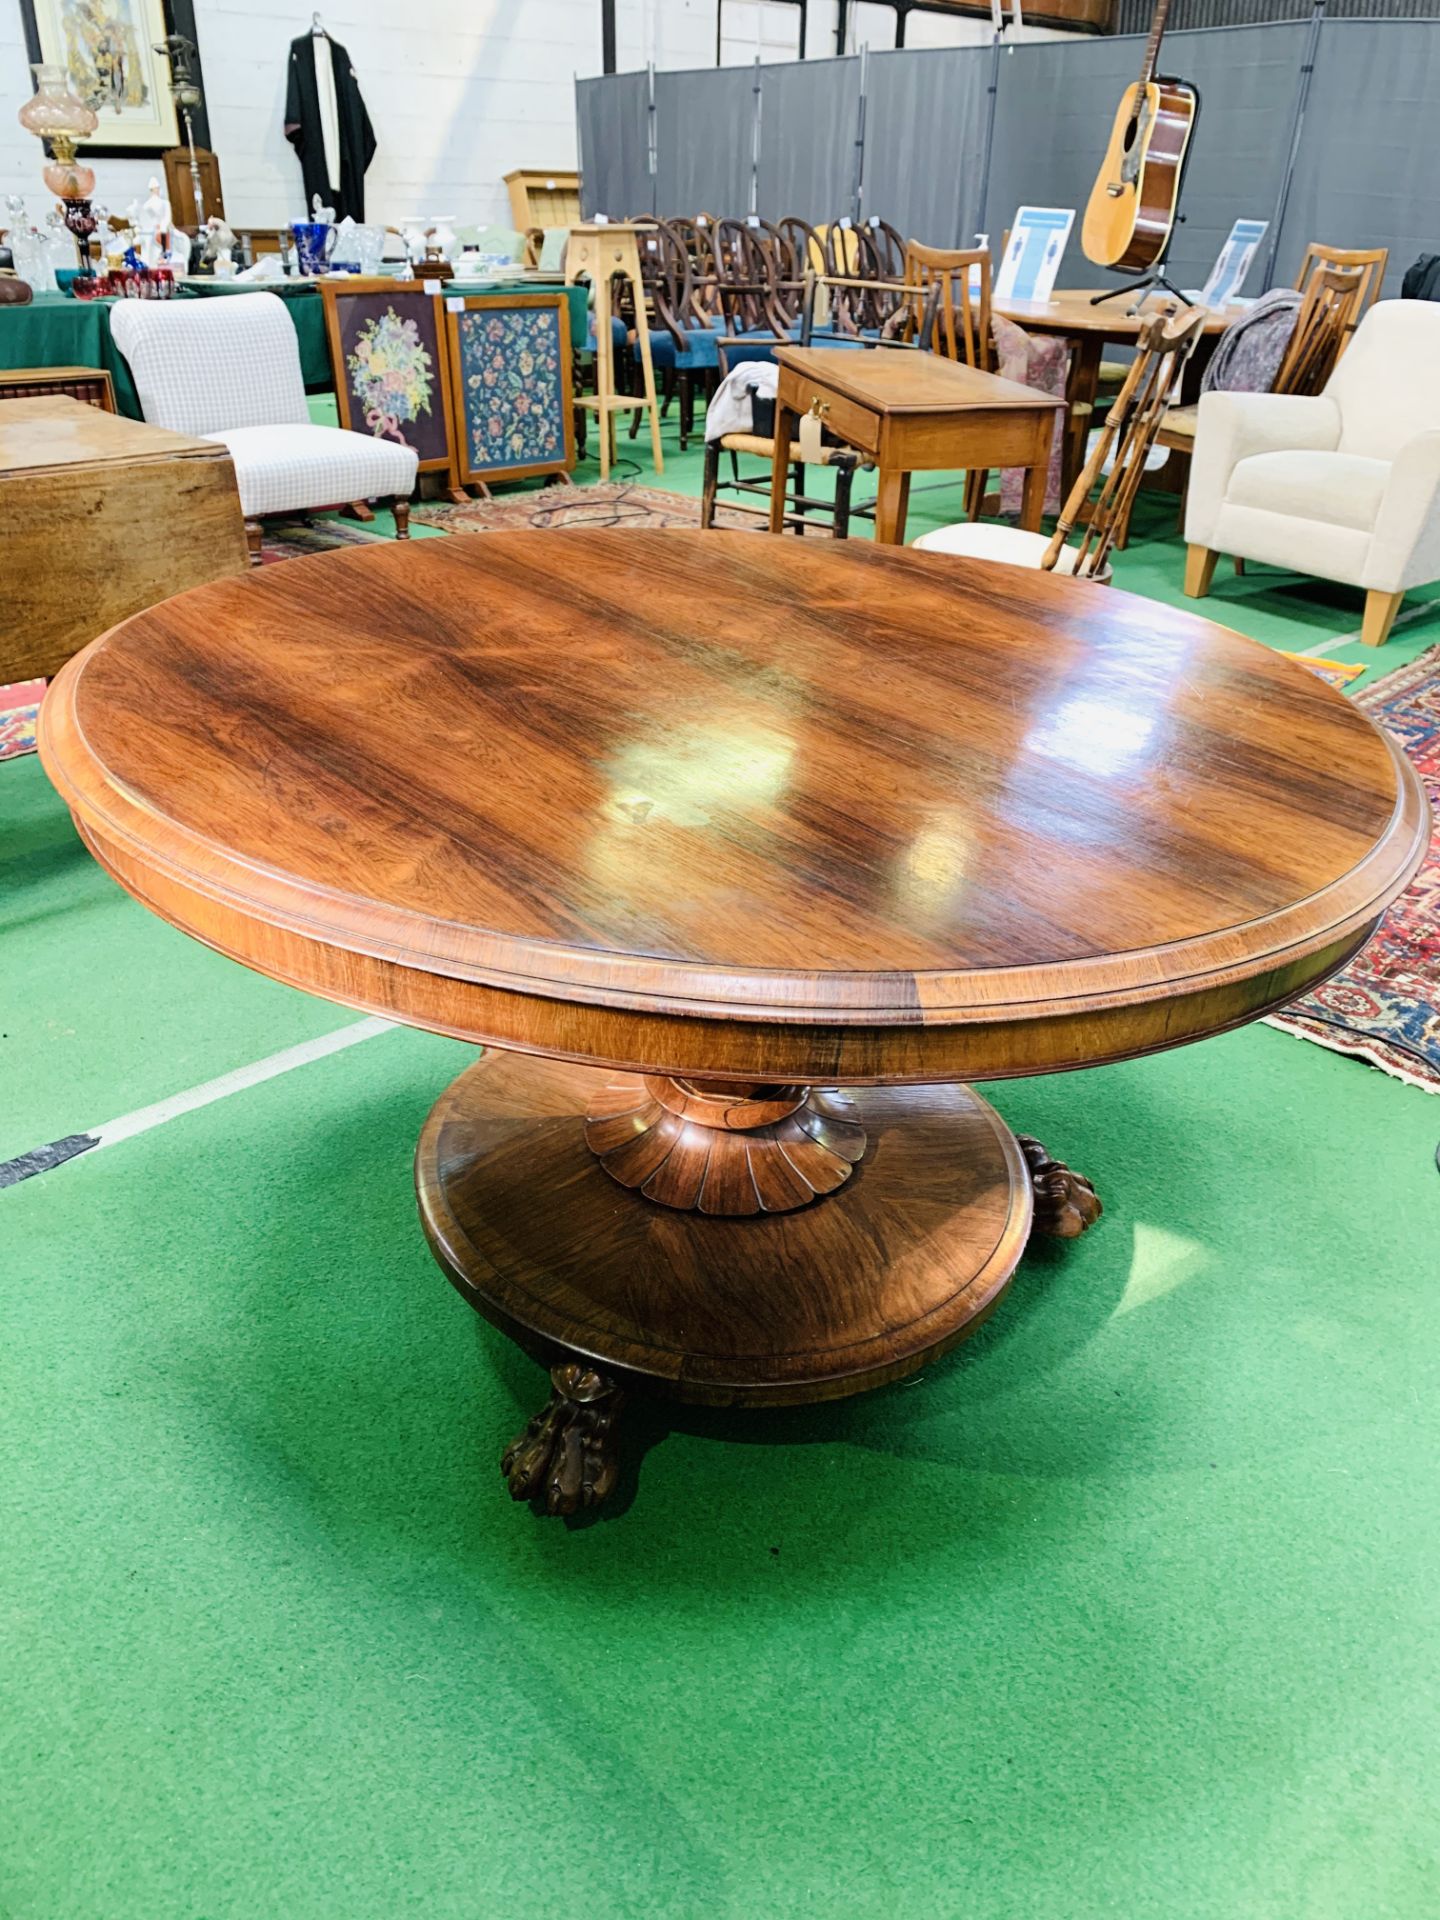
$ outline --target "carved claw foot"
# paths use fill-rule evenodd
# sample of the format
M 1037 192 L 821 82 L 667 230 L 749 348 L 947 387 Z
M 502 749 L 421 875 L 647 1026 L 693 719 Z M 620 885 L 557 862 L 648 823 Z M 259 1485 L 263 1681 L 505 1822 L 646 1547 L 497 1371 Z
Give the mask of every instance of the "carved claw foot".
M 619 1471 L 615 1427 L 625 1393 L 609 1376 L 572 1362 L 551 1369 L 552 1392 L 544 1409 L 531 1419 L 502 1456 L 501 1467 L 514 1500 L 543 1499 L 546 1513 L 566 1515 L 599 1505 L 613 1489 Z
M 1034 1196 L 1033 1232 L 1061 1238 L 1077 1238 L 1099 1219 L 1104 1209 L 1090 1182 L 1063 1163 L 1053 1159 L 1035 1137 L 1020 1135 L 1016 1137 L 1030 1171 Z

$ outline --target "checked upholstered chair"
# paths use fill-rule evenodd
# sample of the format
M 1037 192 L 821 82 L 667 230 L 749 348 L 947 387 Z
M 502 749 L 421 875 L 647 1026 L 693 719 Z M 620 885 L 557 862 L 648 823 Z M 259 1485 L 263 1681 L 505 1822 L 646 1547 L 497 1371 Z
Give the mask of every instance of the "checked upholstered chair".
M 295 331 L 282 301 L 270 292 L 191 300 L 118 302 L 111 311 L 113 341 L 129 363 L 145 420 L 170 430 L 223 443 L 232 455 L 252 560 L 259 562 L 262 516 L 348 506 L 369 518 L 364 503 L 375 497 L 392 499 L 397 538 L 408 537 L 409 500 L 417 477 L 417 454 L 397 442 L 310 422 Z

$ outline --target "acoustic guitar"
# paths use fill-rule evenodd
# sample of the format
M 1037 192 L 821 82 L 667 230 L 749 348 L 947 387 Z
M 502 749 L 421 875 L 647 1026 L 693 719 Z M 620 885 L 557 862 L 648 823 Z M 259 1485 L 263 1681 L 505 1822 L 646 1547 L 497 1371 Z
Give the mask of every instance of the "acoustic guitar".
M 1144 271 L 1162 259 L 1175 222 L 1184 162 L 1200 106 L 1198 90 L 1186 81 L 1159 77 L 1155 69 L 1171 0 L 1157 0 L 1138 82 L 1127 88 L 1116 114 L 1105 156 L 1089 200 L 1082 228 L 1082 248 L 1087 258 L 1101 266 Z

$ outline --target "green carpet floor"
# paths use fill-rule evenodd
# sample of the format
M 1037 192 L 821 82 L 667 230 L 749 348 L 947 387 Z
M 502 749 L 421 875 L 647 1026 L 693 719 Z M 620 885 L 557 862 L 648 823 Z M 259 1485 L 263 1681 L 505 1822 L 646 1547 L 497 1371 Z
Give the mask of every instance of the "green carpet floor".
M 414 1218 L 409 1161 L 424 1114 L 470 1050 L 395 1030 L 0 1192 L 0 1905 L 4 1920 L 530 1920 L 569 1912 L 607 1920 L 1099 1920 L 1420 1920 L 1439 1909 L 1440 1309 L 1439 1101 L 1262 1026 L 1136 1064 L 991 1089 L 1001 1111 L 1093 1176 L 1108 1211 L 1084 1242 L 1037 1250 L 980 1336 L 922 1378 L 852 1404 L 775 1417 L 640 1413 L 635 1461 L 614 1507 L 581 1528 L 536 1519 L 504 1498 L 496 1448 L 539 1402 L 541 1373 L 470 1313 L 433 1266 Z M 145 915 L 97 871 L 31 758 L 0 767 L 0 1158 L 122 1115 L 355 1019 L 242 971 Z M 1358 630 L 1359 596 L 1268 574 L 1222 583 L 1209 610 L 1271 644 L 1308 647 Z M 1176 601 L 1182 553 L 1163 505 L 1119 564 L 1121 586 Z M 1386 670 L 1440 635 L 1440 608 L 1401 630 L 1378 662 Z M 924 494 L 911 529 L 956 515 L 958 498 Z M 695 453 L 668 457 L 664 485 L 698 489 Z

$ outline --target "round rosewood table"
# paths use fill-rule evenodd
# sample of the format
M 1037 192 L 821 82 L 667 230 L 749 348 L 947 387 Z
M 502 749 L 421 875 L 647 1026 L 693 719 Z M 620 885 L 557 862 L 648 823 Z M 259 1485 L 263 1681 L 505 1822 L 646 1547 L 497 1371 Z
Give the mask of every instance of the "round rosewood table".
M 488 1047 L 439 1100 L 418 1145 L 420 1215 L 437 1260 L 470 1303 L 553 1369 L 551 1398 L 502 1458 L 512 1492 L 564 1513 L 602 1500 L 616 1478 L 616 1415 L 635 1386 L 709 1404 L 781 1405 L 852 1394 L 913 1371 L 960 1340 L 1002 1296 L 1032 1231 L 1078 1235 L 1101 1211 L 1089 1184 L 1006 1123 L 964 1083 L 1086 1066 L 1200 1039 L 1281 1006 L 1353 956 L 1419 863 L 1430 824 L 1419 780 L 1393 745 L 1341 696 L 1272 651 L 1193 615 L 1053 575 L 909 551 L 732 533 L 579 531 L 482 535 L 329 555 L 187 592 L 116 627 L 63 670 L 41 711 L 42 754 L 89 847 L 124 887 L 166 919 L 265 974 L 350 1005 Z

